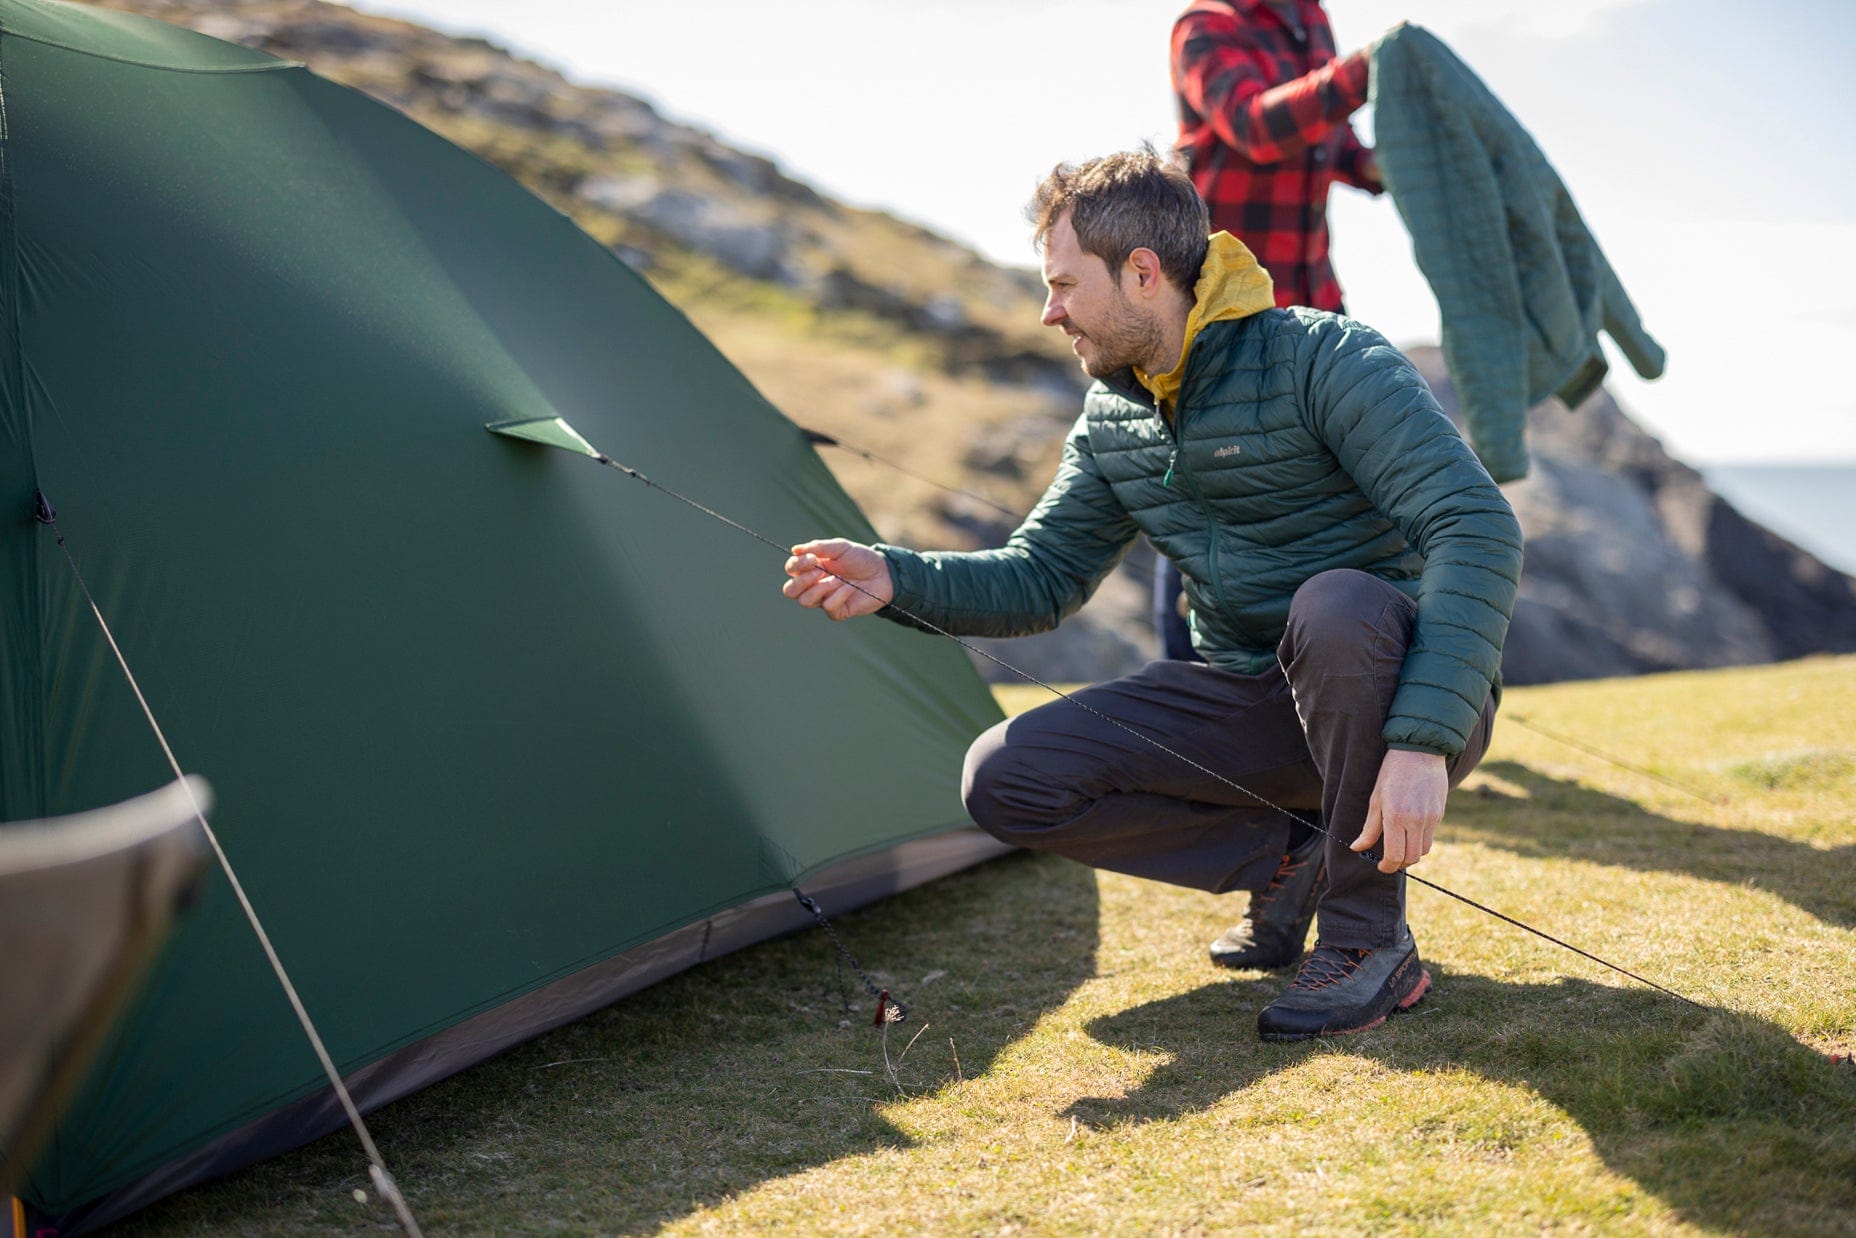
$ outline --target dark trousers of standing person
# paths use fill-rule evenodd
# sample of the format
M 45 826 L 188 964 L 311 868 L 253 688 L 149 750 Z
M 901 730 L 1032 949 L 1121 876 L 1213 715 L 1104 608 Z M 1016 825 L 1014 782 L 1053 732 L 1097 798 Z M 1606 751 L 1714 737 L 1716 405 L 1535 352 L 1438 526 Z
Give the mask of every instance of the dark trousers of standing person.
M 1057 700 L 997 725 L 976 739 L 967 756 L 963 793 L 973 821 L 1004 842 L 1066 856 L 1096 867 L 1213 892 L 1264 888 L 1287 850 L 1293 823 L 1279 808 L 1326 827 L 1327 876 L 1317 913 L 1317 940 L 1328 945 L 1373 949 L 1396 943 L 1403 927 L 1406 880 L 1346 849 L 1359 834 L 1386 748 L 1382 736 L 1416 618 L 1416 602 L 1366 572 L 1325 571 L 1301 586 L 1293 600 L 1276 667 L 1257 675 L 1237 675 L 1200 663 L 1156 660 L 1132 675 L 1078 691 L 1076 702 Z M 1492 694 L 1463 752 L 1447 760 L 1451 787 L 1475 769 L 1488 745 L 1496 703 Z
M 1156 555 L 1153 597 L 1153 622 L 1162 657 L 1169 659 L 1202 662 L 1203 660 L 1192 646 L 1189 624 L 1183 612 L 1183 582 L 1177 566 L 1163 555 Z

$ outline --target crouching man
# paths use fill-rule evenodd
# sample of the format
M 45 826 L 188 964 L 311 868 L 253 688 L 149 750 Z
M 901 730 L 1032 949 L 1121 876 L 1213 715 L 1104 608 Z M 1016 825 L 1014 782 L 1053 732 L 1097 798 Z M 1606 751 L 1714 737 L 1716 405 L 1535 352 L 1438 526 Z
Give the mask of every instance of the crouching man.
M 1483 756 L 1497 705 L 1500 656 L 1521 566 L 1521 534 L 1511 509 L 1406 359 L 1366 326 L 1329 312 L 1275 308 L 1270 277 L 1235 237 L 1207 234 L 1207 212 L 1188 177 L 1146 149 L 1054 169 L 1029 207 L 1049 295 L 1042 321 L 1068 335 L 1092 385 L 1050 488 L 1002 549 L 938 554 L 826 538 L 793 547 L 784 595 L 839 620 L 872 613 L 965 635 L 1012 636 L 1047 630 L 1079 608 L 1140 532 L 1177 564 L 1185 580 L 1195 646 L 1208 664 L 1164 660 L 1004 722 L 978 738 L 968 754 L 964 793 L 973 820 L 1000 839 L 1116 871 L 1216 892 L 1251 890 L 1246 920 L 1213 945 L 1214 960 L 1233 967 L 1274 968 L 1303 960 L 1292 982 L 1258 1017 L 1265 1041 L 1363 1030 L 1418 1002 L 1430 985 L 1405 919 L 1406 869 L 1427 855 L 1449 791 Z M 1311 919 L 1318 925 L 1314 950 L 1301 957 Z

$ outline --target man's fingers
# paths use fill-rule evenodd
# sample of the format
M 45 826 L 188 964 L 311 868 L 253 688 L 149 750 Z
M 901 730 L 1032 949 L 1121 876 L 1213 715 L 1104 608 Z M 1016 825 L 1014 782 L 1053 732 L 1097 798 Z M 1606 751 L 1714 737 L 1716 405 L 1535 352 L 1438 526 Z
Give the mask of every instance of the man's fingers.
M 1380 872 L 1392 874 L 1416 862 L 1422 856 L 1420 823 L 1408 813 L 1392 810 L 1377 813 L 1378 820 L 1383 828 L 1383 841 L 1380 851 L 1381 858 L 1376 866 Z M 1369 808 L 1369 820 L 1376 815 Z
M 1382 814 L 1375 796 L 1369 803 L 1367 814 L 1360 834 L 1349 847 L 1358 853 L 1367 850 L 1380 838 L 1382 831 Z
M 795 558 L 811 555 L 821 559 L 835 557 L 844 553 L 852 544 L 848 540 L 840 538 L 827 538 L 802 543 L 792 547 L 791 552 Z
M 1382 858 L 1377 866 L 1379 871 L 1390 874 L 1399 871 L 1405 864 L 1406 832 L 1402 822 L 1395 815 L 1386 818 L 1384 844 L 1381 849 Z
M 808 589 L 827 577 L 827 573 L 814 567 L 788 571 L 791 578 L 782 586 L 782 593 L 789 598 L 797 599 Z
M 859 588 L 831 574 L 820 571 L 805 577 L 796 577 L 783 587 L 783 592 L 803 607 L 821 609 L 833 620 L 854 617 L 878 610 L 882 603 Z
M 835 620 L 847 619 L 870 613 L 880 608 L 881 603 L 863 591 L 839 582 L 841 587 L 827 598 L 824 608 L 827 616 Z
M 798 598 L 802 606 L 825 609 L 832 618 L 842 617 L 838 612 L 843 609 L 843 598 L 857 596 L 856 592 L 837 576 L 821 573 L 819 579 Z
M 1419 863 L 1431 849 L 1434 824 L 1422 817 L 1409 814 L 1385 814 L 1384 845 L 1381 850 L 1382 859 L 1378 866 L 1381 872 L 1392 873 Z
M 1421 844 L 1421 832 L 1415 822 L 1403 821 L 1401 825 L 1399 844 L 1396 854 L 1388 854 L 1387 861 L 1396 861 L 1395 868 L 1387 871 L 1396 871 L 1416 863 L 1422 857 Z M 1393 850 L 1388 846 L 1389 853 Z

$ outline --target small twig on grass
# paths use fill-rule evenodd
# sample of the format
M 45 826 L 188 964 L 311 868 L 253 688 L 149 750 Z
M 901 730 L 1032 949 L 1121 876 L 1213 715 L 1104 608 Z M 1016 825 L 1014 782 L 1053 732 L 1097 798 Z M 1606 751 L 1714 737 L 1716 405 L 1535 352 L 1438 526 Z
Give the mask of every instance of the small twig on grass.
M 886 1019 L 882 1026 L 881 1046 L 886 1072 L 892 1086 L 899 1094 L 903 1091 L 894 1066 L 890 1059 L 887 1048 L 889 1023 Z
M 949 1037 L 950 1050 L 953 1055 L 954 1063 L 956 1067 L 957 1082 L 964 1083 L 964 1074 L 962 1070 L 953 1038 Z
M 843 1073 L 870 1076 L 873 1071 L 848 1068 L 813 1068 L 796 1072 L 801 1074 L 816 1073 Z
M 601 1062 L 611 1060 L 605 1057 L 588 1057 L 576 1059 L 565 1059 L 530 1068 L 534 1070 L 543 1070 L 565 1065 L 592 1062 Z
M 881 1044 L 886 1070 L 891 1084 L 899 1094 L 906 1095 L 906 1091 L 901 1084 L 896 1069 L 902 1060 L 906 1059 L 908 1051 L 919 1037 L 931 1025 L 926 1023 L 918 1030 L 908 1043 L 895 1063 L 891 1062 L 887 1047 L 889 1025 L 896 1020 L 890 1019 L 883 1022 Z
M 909 1052 L 915 1042 L 931 1025 L 924 1023 L 920 1029 L 913 1035 L 897 1060 L 899 1066 L 905 1060 Z

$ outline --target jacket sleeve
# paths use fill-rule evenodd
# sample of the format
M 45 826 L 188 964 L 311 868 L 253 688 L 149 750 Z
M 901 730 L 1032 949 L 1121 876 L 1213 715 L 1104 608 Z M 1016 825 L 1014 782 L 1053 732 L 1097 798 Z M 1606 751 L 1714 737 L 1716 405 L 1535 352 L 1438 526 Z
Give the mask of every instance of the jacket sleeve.
M 1272 80 L 1266 60 L 1245 36 L 1241 24 L 1227 15 L 1189 12 L 1175 25 L 1172 44 L 1174 81 L 1182 98 L 1210 126 L 1221 142 L 1258 164 L 1272 164 L 1298 155 L 1325 138 L 1367 100 L 1370 60 L 1364 51 L 1336 59 L 1302 76 L 1281 83 Z
M 1424 379 L 1403 355 L 1375 332 L 1351 320 L 1322 314 L 1304 341 L 1298 374 L 1309 424 L 1372 503 L 1423 558 L 1416 624 L 1383 736 L 1389 746 L 1450 755 L 1461 751 L 1499 674 L 1502 648 L 1513 607 L 1522 564 L 1522 533 L 1510 505 L 1436 403 Z
M 1058 472 L 1037 505 L 1002 548 L 972 552 L 920 552 L 888 545 L 876 547 L 886 558 L 896 588 L 890 605 L 878 614 L 908 626 L 931 626 L 953 635 L 1008 637 L 1048 631 L 1083 605 L 1129 547 L 1138 530 L 1102 476 L 1089 445 L 1085 419 L 1079 418 L 1066 442 Z

